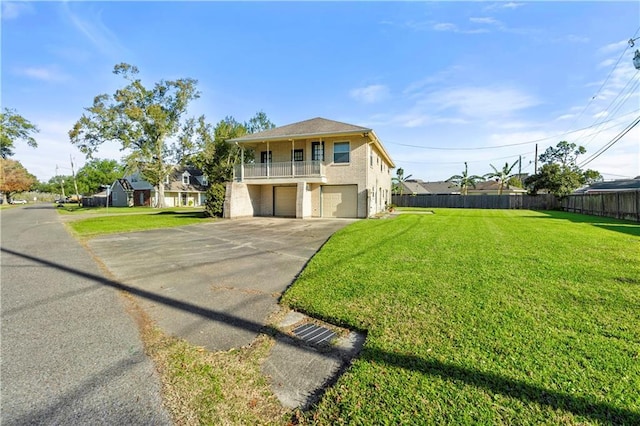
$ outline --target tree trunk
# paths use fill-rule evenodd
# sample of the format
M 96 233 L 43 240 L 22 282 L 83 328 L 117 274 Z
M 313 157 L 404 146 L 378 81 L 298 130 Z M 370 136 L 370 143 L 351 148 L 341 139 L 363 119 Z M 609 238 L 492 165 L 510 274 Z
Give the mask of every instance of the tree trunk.
M 157 193 L 157 202 L 156 207 L 159 208 L 164 208 L 165 206 L 165 202 L 164 191 L 165 185 L 163 180 L 158 183 L 156 195 Z

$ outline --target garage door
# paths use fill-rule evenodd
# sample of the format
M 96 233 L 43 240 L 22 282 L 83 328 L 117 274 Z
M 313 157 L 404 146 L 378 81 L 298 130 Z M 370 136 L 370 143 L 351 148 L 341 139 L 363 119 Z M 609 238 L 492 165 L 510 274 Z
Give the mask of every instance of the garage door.
M 322 186 L 322 217 L 353 218 L 357 217 L 357 185 L 340 185 L 338 186 Z
M 296 203 L 297 187 L 274 187 L 274 216 L 287 217 L 296 217 Z

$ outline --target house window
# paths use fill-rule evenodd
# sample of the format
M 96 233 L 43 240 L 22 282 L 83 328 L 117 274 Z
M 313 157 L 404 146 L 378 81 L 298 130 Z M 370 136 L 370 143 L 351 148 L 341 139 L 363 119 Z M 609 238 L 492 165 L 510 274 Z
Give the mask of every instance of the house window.
M 324 142 L 312 142 L 312 161 L 324 161 Z
M 350 157 L 349 142 L 335 142 L 334 145 L 334 157 L 333 159 L 334 163 L 350 163 Z
M 169 175 L 165 176 L 164 182 L 165 184 L 169 184 L 169 176 L 167 176 Z
M 185 174 L 183 174 L 182 179 L 182 183 L 186 185 L 189 184 L 189 175 Z
M 203 186 L 207 186 L 208 184 L 208 179 L 206 175 L 203 175 L 201 179 L 202 179 L 202 184 Z
M 304 154 L 303 149 L 295 149 L 292 154 L 293 157 L 293 161 L 304 161 Z
M 272 161 L 272 151 L 262 151 L 261 154 L 260 158 L 261 158 L 260 162 L 263 163 L 271 163 Z

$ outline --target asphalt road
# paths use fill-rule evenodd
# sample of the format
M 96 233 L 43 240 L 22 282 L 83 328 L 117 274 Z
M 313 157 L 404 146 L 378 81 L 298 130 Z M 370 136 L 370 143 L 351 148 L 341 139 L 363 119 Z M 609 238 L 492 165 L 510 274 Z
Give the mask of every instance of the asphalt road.
M 127 312 L 121 295 L 104 276 L 88 253 L 67 233 L 51 205 L 29 205 L 1 211 L 0 216 L 1 225 L 0 284 L 0 417 L 2 425 L 71 424 L 112 425 L 172 424 L 161 404 L 159 379 L 151 361 L 145 355 L 136 324 Z

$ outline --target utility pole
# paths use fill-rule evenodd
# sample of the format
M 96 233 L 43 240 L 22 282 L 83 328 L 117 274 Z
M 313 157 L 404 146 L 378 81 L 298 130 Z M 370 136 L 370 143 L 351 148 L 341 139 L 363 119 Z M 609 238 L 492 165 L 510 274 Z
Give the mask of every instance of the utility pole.
M 518 161 L 519 167 L 519 172 L 518 170 L 519 179 L 521 179 L 522 171 L 521 164 L 522 160 L 522 156 L 520 154 L 519 159 L 519 163 Z
M 61 188 L 61 192 L 62 200 L 65 200 L 64 183 L 64 179 L 61 179 L 60 182 Z M 58 170 L 59 169 L 57 165 L 56 166 L 56 177 L 60 176 L 59 175 Z
M 534 174 L 537 174 L 538 158 L 538 144 L 536 144 L 535 147 L 535 155 L 534 160 L 535 158 L 534 169 Z
M 74 170 L 73 160 L 71 155 L 70 153 L 70 158 L 72 174 L 73 178 L 74 186 L 78 203 L 78 205 L 81 205 L 81 202 L 78 190 L 77 183 Z

